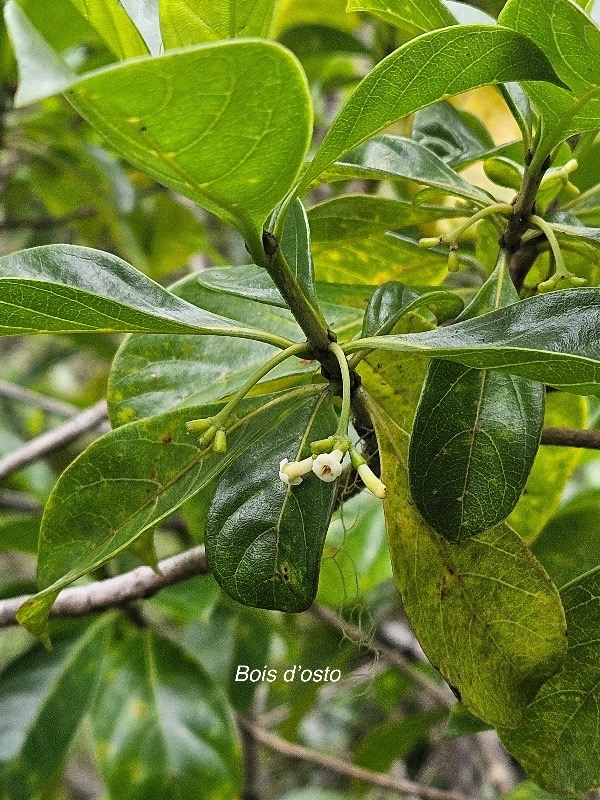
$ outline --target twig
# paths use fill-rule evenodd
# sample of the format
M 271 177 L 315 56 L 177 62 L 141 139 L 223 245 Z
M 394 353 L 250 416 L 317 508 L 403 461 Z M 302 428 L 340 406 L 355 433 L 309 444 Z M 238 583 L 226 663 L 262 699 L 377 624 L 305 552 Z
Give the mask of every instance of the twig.
M 324 622 L 341 632 L 358 646 L 368 647 L 376 652 L 390 664 L 396 667 L 422 688 L 442 706 L 448 708 L 454 705 L 455 701 L 446 691 L 424 675 L 399 651 L 387 645 L 376 636 L 374 643 L 365 643 L 363 631 L 358 627 L 346 622 L 332 610 L 320 605 L 314 605 L 311 609 L 312 613 Z
M 0 508 L 27 514 L 35 514 L 40 513 L 42 509 L 42 505 L 35 497 L 28 493 L 8 490 L 2 490 L 0 493 Z
M 17 450 L 0 459 L 0 480 L 4 479 L 28 465 L 71 443 L 85 433 L 89 432 L 101 425 L 107 418 L 107 410 L 106 401 L 102 400 L 93 406 L 78 414 L 62 425 L 35 438 Z
M 242 728 L 253 736 L 258 742 L 285 757 L 299 760 L 313 764 L 323 769 L 391 792 L 423 798 L 427 800 L 473 800 L 466 795 L 457 792 L 440 790 L 408 781 L 396 779 L 391 776 L 364 769 L 340 759 L 334 757 L 323 755 L 305 747 L 291 743 L 275 735 L 252 723 L 243 717 L 239 717 L 239 721 Z
M 600 430 L 587 430 L 563 428 L 545 428 L 542 430 L 541 445 L 547 445 L 573 447 L 592 449 L 600 449 Z
M 50 398 L 16 384 L 0 379 L 0 397 L 8 398 L 62 417 L 72 417 L 81 411 L 77 407 L 68 403 Z
M 144 566 L 118 576 L 84 586 L 65 589 L 59 595 L 51 610 L 51 616 L 63 618 L 79 617 L 121 606 L 130 602 L 151 597 L 164 588 L 198 575 L 208 574 L 209 570 L 204 547 L 199 546 L 159 562 L 159 572 L 154 572 L 151 568 Z M 23 596 L 0 601 L 0 627 L 8 627 L 16 624 L 16 612 L 19 607 L 29 597 Z

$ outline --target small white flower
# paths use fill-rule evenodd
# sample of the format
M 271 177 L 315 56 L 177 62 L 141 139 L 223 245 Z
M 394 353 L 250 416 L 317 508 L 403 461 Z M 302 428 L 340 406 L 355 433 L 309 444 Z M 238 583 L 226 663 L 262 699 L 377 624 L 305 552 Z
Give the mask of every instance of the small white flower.
M 310 472 L 313 466 L 313 458 L 309 457 L 301 461 L 295 461 L 291 462 L 286 458 L 280 462 L 279 473 L 279 478 L 287 485 L 295 486 L 302 483 L 302 478 L 301 476 Z
M 372 494 L 381 499 L 384 499 L 387 495 L 387 488 L 383 483 L 372 471 L 366 463 L 358 465 L 358 472 L 366 487 Z
M 340 475 L 342 471 L 342 461 L 344 457 L 344 453 L 340 449 L 336 449 L 329 453 L 324 453 L 316 456 L 312 465 L 313 472 L 324 482 L 331 482 L 337 479 Z

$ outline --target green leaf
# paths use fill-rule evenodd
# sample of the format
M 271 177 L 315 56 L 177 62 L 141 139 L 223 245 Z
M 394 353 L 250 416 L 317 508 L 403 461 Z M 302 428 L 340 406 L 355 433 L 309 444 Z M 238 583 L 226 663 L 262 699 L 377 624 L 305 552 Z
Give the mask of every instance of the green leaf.
M 536 539 L 546 524 L 555 513 L 565 488 L 581 457 L 581 451 L 576 448 L 541 446 L 537 455 L 523 494 L 507 521 L 529 545 Z M 562 393 L 555 392 L 547 394 L 544 427 L 585 428 L 587 423 L 587 403 L 584 398 Z M 543 557 L 536 550 L 536 554 L 555 581 L 556 577 Z M 571 526 L 567 525 L 566 530 L 573 532 Z M 557 585 L 565 581 L 558 580 Z
M 542 789 L 531 781 L 523 781 L 508 793 L 502 796 L 502 800 L 569 800 L 563 793 L 559 796 L 553 793 L 549 793 Z
M 295 183 L 310 141 L 312 113 L 306 78 L 293 54 L 274 42 L 241 40 L 205 44 L 179 52 L 105 68 L 76 80 L 58 75 L 57 55 L 43 51 L 35 65 L 31 63 L 31 42 L 24 38 L 18 25 L 24 24 L 22 12 L 16 11 L 12 0 L 8 4 L 7 18 L 23 79 L 20 104 L 65 90 L 70 103 L 123 157 L 161 183 L 190 198 L 238 228 L 249 240 L 249 245 L 262 255 L 261 230 L 267 216 Z M 56 74 L 44 95 L 39 90 L 40 74 Z M 238 126 L 241 115 L 245 121 L 242 132 Z
M 0 518 L 0 550 L 14 550 L 20 552 L 33 553 L 37 553 L 39 531 L 40 521 L 38 517 L 25 515 L 2 515 Z
M 524 0 L 509 0 L 499 18 L 501 24 L 514 29 L 530 37 L 547 55 L 560 78 L 573 92 L 576 97 L 556 87 L 525 84 L 525 88 L 541 113 L 542 121 L 541 139 L 538 144 L 537 160 L 541 162 L 556 144 L 573 134 L 600 127 L 600 70 L 598 66 L 600 54 L 600 28 L 585 12 L 580 6 L 570 0 L 544 0 L 540 3 L 533 4 Z
M 143 37 L 151 54 L 156 55 L 161 54 L 163 45 L 161 38 L 159 19 L 159 0 L 120 0 L 123 6 Z
M 406 284 L 419 286 L 439 283 L 447 273 L 447 249 L 435 248 L 425 250 L 419 247 L 416 241 L 408 237 L 393 233 L 383 233 L 361 238 L 322 242 L 316 241 L 312 244 L 317 280 L 335 283 L 369 283 L 377 285 L 388 280 L 399 280 Z
M 4 17 L 10 34 L 17 59 L 19 75 L 19 85 L 14 101 L 16 105 L 25 105 L 63 91 L 69 87 L 76 78 L 75 74 L 33 26 L 19 5 L 13 0 L 8 0 L 4 7 Z M 43 63 L 43 69 L 39 68 Z
M 524 36 L 503 28 L 473 25 L 434 31 L 409 42 L 379 63 L 360 84 L 337 116 L 304 176 L 300 187 L 306 187 L 327 167 L 348 151 L 393 122 L 434 102 L 485 84 L 521 80 L 558 82 L 556 76 L 545 55 Z
M 459 542 L 496 525 L 506 518 L 514 508 L 525 485 L 539 445 L 544 410 L 544 388 L 542 384 L 487 370 L 478 370 L 436 359 L 431 363 L 414 422 L 409 459 L 410 488 L 412 496 L 421 514 L 434 529 L 453 542 Z
M 489 725 L 471 713 L 460 703 L 456 703 L 451 709 L 445 733 L 445 738 L 457 738 L 462 736 L 469 735 L 490 729 Z
M 148 55 L 148 49 L 143 39 L 119 0 L 70 0 L 81 14 L 95 29 L 103 40 L 118 58 L 125 59 Z
M 600 394 L 600 367 L 598 330 L 600 323 L 600 290 L 591 287 L 554 292 L 531 298 L 476 318 L 430 332 L 380 337 L 357 340 L 345 345 L 346 353 L 369 347 L 439 357 L 479 369 L 492 369 L 546 383 L 576 394 Z
M 342 160 L 327 168 L 320 178 L 319 182 L 330 182 L 357 178 L 362 179 L 410 180 L 440 190 L 445 193 L 464 198 L 477 205 L 487 205 L 492 201 L 489 194 L 465 180 L 432 151 L 422 144 L 399 136 L 383 135 L 365 142 L 345 155 Z M 351 202 L 351 196 L 337 200 Z M 385 199 L 373 197 L 373 201 Z M 414 207 L 413 213 L 417 213 L 419 209 Z M 449 206 L 448 212 L 454 210 Z
M 311 250 L 311 231 L 304 206 L 300 200 L 296 199 L 289 208 L 284 223 L 280 246 L 287 263 L 308 299 L 314 304 L 318 304 L 314 282 L 314 267 Z
M 383 284 L 376 289 L 369 302 L 363 322 L 362 336 L 378 336 L 392 331 L 400 319 L 409 312 L 418 308 L 428 308 L 433 312 L 440 323 L 457 316 L 463 309 L 463 302 L 457 295 L 445 290 L 436 290 L 419 294 L 409 289 L 401 283 L 392 281 Z
M 412 38 L 424 33 L 456 24 L 454 17 L 440 0 L 421 0 L 417 2 L 410 0 L 395 3 L 388 0 L 349 0 L 347 7 L 348 11 L 367 11 L 375 16 L 396 27 Z
M 48 652 L 38 644 L 13 661 L 2 671 L 0 681 L 0 789 L 2 796 L 14 800 L 31 800 L 50 783 L 66 757 L 73 739 L 92 701 L 98 682 L 113 618 L 106 615 L 101 619 L 90 624 L 71 626 L 68 631 L 56 637 L 53 652 Z
M 542 384 L 487 370 L 476 370 L 435 358 L 430 364 L 414 421 L 409 451 L 409 479 L 412 496 L 424 519 L 437 531 L 454 543 L 499 524 L 513 510 L 524 487 L 539 445 L 544 412 L 545 389 Z M 515 301 L 518 297 L 505 261 L 501 262 L 459 319 L 469 319 Z
M 163 0 L 160 4 L 161 27 L 165 48 L 170 49 L 212 41 L 238 37 L 266 37 L 270 29 L 276 0 Z
M 92 716 L 93 732 L 101 773 L 114 800 L 196 800 L 200 786 L 207 800 L 228 800 L 239 795 L 242 785 L 241 747 L 233 718 L 223 695 L 199 664 L 177 645 L 149 630 L 129 636 L 124 642 L 114 645 Z
M 110 333 L 136 331 L 163 333 L 218 333 L 233 336 L 239 335 L 262 338 L 261 332 L 238 327 L 229 320 L 206 312 L 176 297 L 117 257 L 97 250 L 67 245 L 50 245 L 19 252 L 0 258 L 0 307 L 3 311 L 0 333 L 7 335 L 39 333 L 74 333 L 95 332 Z
M 109 379 L 108 398 L 110 415 L 114 426 L 173 409 L 215 401 L 238 389 L 273 353 L 272 347 L 244 339 L 226 340 L 222 337 L 183 335 L 160 336 L 139 334 L 128 337 L 117 354 Z M 256 276 L 267 276 L 264 269 L 250 266 L 208 270 L 188 277 L 172 287 L 173 292 L 187 301 L 216 314 L 225 313 L 246 324 L 253 322 L 266 326 L 268 330 L 300 340 L 301 332 L 289 311 L 270 306 L 273 300 L 281 297 L 274 286 L 261 283 L 265 302 L 259 302 Z M 359 333 L 362 314 L 361 310 L 323 305 L 329 324 L 343 336 Z M 280 379 L 294 381 L 316 371 L 317 366 L 297 359 L 288 359 L 268 375 L 267 382 Z M 239 276 L 237 284 L 234 277 L 228 280 L 228 275 Z
M 41 591 L 19 608 L 18 621 L 31 632 L 47 641 L 47 619 L 50 608 L 60 590 L 130 546 L 132 542 L 212 481 L 227 468 L 231 461 L 240 458 L 246 447 L 265 430 L 270 430 L 283 413 L 284 417 L 306 402 L 306 396 L 317 390 L 305 387 L 296 394 L 248 400 L 240 407 L 238 419 L 230 430 L 228 452 L 221 456 L 199 448 L 184 426 L 189 419 L 211 416 L 219 407 L 205 406 L 179 410 L 123 426 L 97 440 L 64 471 L 48 501 L 42 521 L 38 566 L 38 580 Z
M 205 540 L 209 562 L 217 580 L 230 597 L 242 604 L 291 612 L 304 611 L 312 604 L 317 590 L 322 549 L 333 508 L 336 483 L 324 483 L 310 472 L 299 486 L 286 486 L 278 477 L 279 463 L 285 458 L 294 461 L 309 456 L 311 442 L 331 435 L 336 427 L 336 418 L 328 392 L 323 390 L 319 396 L 306 397 L 302 403 L 291 402 L 269 428 L 254 439 L 253 445 L 235 459 L 223 474 L 211 503 L 206 526 Z
M 452 167 L 462 166 L 487 156 L 494 148 L 494 143 L 487 129 L 474 115 L 456 108 L 447 101 L 442 101 L 420 110 L 415 116 L 412 134 L 415 141 L 423 148 L 427 148 L 446 164 Z
M 456 208 L 440 205 L 415 205 L 412 201 L 392 199 L 376 195 L 362 195 L 356 194 L 337 197 L 308 209 L 308 216 L 313 242 L 338 241 L 348 238 L 363 238 L 374 234 L 401 229 L 440 219 L 466 216 L 470 213 L 463 208 Z
M 511 753 L 522 763 L 530 777 L 548 791 L 569 793 L 590 790 L 600 785 L 600 742 L 598 735 L 600 695 L 600 647 L 598 639 L 598 621 L 600 614 L 600 567 L 596 568 L 563 587 L 561 597 L 567 619 L 569 648 L 564 666 L 557 674 L 543 685 L 516 729 L 504 732 L 501 737 Z
M 505 525 L 500 525 L 457 545 L 451 544 L 427 525 L 417 512 L 410 498 L 405 460 L 408 436 L 367 396 L 369 409 L 376 429 L 382 461 L 383 479 L 389 491 L 384 507 L 394 574 L 407 616 L 427 656 L 455 690 L 456 695 L 472 713 L 493 725 L 514 726 L 543 681 L 556 672 L 563 661 L 566 647 L 564 617 L 558 594 L 540 565 L 515 533 Z M 401 411 L 399 422 L 405 422 Z
M 387 773 L 392 767 L 394 762 L 399 759 L 404 759 L 422 742 L 427 740 L 431 728 L 445 716 L 446 712 L 442 710 L 438 710 L 413 714 L 404 718 L 389 720 L 370 728 L 355 749 L 353 756 L 353 762 L 361 767 L 382 773 Z
M 600 493 L 598 489 L 591 488 L 566 502 L 548 522 L 534 544 L 534 552 L 557 585 L 562 586 L 597 566 L 600 562 L 600 539 L 598 535 L 598 520 L 600 516 Z

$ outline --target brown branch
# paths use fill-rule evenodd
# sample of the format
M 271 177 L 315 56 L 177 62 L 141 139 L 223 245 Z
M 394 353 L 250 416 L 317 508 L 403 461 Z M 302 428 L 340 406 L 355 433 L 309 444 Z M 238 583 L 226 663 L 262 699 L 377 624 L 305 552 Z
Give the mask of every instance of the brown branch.
M 50 616 L 55 618 L 80 617 L 118 607 L 134 601 L 149 598 L 164 588 L 198 575 L 209 574 L 209 568 L 203 546 L 198 546 L 185 552 L 159 562 L 160 573 L 155 572 L 151 568 L 144 566 L 118 576 L 84 586 L 65 589 L 59 595 L 51 610 Z M 8 627 L 16 624 L 16 611 L 29 596 L 24 596 L 0 601 L 0 627 Z
M 103 400 L 93 406 L 79 413 L 63 424 L 54 429 L 43 434 L 28 442 L 24 446 L 0 459 L 0 480 L 4 479 L 39 459 L 44 457 L 70 444 L 82 435 L 91 431 L 103 424 L 107 418 L 107 410 L 106 401 Z
M 17 401 L 56 415 L 69 418 L 74 416 L 80 411 L 77 407 L 65 402 L 50 398 L 13 383 L 0 379 L 0 397 Z
M 386 644 L 375 634 L 373 642 L 365 642 L 364 632 L 358 627 L 347 622 L 332 610 L 320 605 L 311 606 L 311 612 L 319 619 L 337 630 L 358 646 L 367 647 L 377 653 L 389 663 L 397 668 L 434 698 L 439 705 L 448 708 L 455 704 L 455 699 L 440 686 L 435 683 L 417 669 L 402 653 Z
M 541 444 L 546 445 L 593 449 L 600 449 L 600 430 L 587 430 L 563 428 L 544 428 L 542 431 Z
M 246 719 L 239 717 L 240 726 L 263 745 L 284 757 L 303 761 L 314 765 L 328 771 L 392 792 L 422 798 L 426 800 L 473 800 L 462 793 L 441 790 L 404 780 L 396 779 L 391 776 L 368 770 L 334 757 L 323 755 L 313 750 L 289 742 L 265 730 Z

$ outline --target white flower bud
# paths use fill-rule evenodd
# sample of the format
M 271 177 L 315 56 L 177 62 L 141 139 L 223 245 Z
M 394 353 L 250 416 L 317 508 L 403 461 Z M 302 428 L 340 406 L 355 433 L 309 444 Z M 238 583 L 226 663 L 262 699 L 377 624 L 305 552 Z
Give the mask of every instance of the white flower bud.
M 387 494 L 387 488 L 379 478 L 375 475 L 367 464 L 363 463 L 358 466 L 358 472 L 366 487 L 372 494 L 381 499 L 385 498 Z
M 313 458 L 309 457 L 301 461 L 295 461 L 291 462 L 286 458 L 280 462 L 279 473 L 279 478 L 287 485 L 295 486 L 302 483 L 302 478 L 301 476 L 310 472 L 313 466 Z
M 312 465 L 313 472 L 324 482 L 331 482 L 337 479 L 340 475 L 342 471 L 342 461 L 344 457 L 344 453 L 340 449 L 335 449 L 330 453 L 323 453 L 316 456 Z

